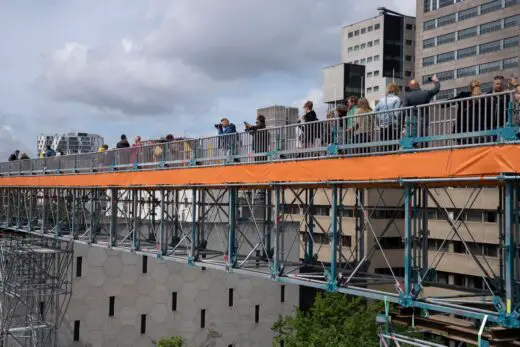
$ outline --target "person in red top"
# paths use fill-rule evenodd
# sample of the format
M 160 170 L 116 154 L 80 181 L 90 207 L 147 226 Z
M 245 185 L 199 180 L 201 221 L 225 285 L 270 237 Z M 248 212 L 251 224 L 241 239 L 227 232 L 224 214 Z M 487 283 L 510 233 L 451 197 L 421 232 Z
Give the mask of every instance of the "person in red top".
M 134 139 L 134 144 L 132 144 L 132 148 L 131 152 L 130 161 L 135 166 L 137 166 L 138 163 L 142 153 L 138 153 L 141 151 L 135 147 L 141 147 L 141 138 L 140 136 L 136 136 Z

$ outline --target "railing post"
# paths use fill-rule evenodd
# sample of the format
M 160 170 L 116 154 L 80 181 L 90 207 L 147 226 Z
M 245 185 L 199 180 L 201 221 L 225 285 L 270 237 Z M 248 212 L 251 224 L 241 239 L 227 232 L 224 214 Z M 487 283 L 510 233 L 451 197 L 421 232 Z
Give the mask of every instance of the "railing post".
M 229 190 L 229 222 L 228 245 L 228 263 L 227 265 L 228 269 L 235 268 L 237 264 L 237 256 L 236 233 L 236 224 L 237 216 L 236 218 L 237 202 L 237 188 L 231 187 Z
M 418 109 L 415 105 L 413 108 L 407 109 L 406 108 L 405 113 L 408 112 L 408 116 L 405 115 L 405 132 L 404 137 L 402 137 L 400 141 L 400 145 L 401 149 L 410 149 L 414 148 L 415 140 L 417 129 L 412 127 L 414 126 L 414 123 L 417 128 L 417 123 L 416 125 L 418 114 L 421 109 Z M 398 136 L 401 136 L 401 133 L 398 133 Z M 398 131 L 402 131 L 399 128 Z
M 117 224 L 118 204 L 118 189 L 116 188 L 112 188 L 111 191 L 111 198 L 110 202 L 111 204 L 110 223 L 109 246 L 110 247 L 115 247 L 117 244 L 117 232 L 118 228 Z
M 504 127 L 497 129 L 498 136 L 501 141 L 499 142 L 504 142 L 513 141 L 517 140 L 517 128 L 514 124 L 513 117 L 513 110 L 514 106 L 513 101 L 509 101 L 506 112 L 507 112 L 506 117 L 507 115 L 507 121 Z M 502 115 L 499 115 L 500 119 Z
M 337 291 L 337 265 L 338 243 L 338 202 L 337 185 L 333 185 L 331 189 L 331 231 L 329 236 L 330 238 L 331 258 L 330 259 L 330 272 L 327 277 L 327 289 L 330 291 Z

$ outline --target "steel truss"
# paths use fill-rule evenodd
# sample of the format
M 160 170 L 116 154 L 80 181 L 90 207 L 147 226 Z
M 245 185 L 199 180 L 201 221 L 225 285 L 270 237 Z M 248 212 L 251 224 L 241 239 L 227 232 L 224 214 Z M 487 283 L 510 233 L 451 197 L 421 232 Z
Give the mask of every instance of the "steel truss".
M 469 187 L 473 189 L 460 213 L 451 216 L 449 209 L 456 206 L 442 206 L 437 197 L 439 191 L 450 197 L 449 180 L 403 180 L 396 182 L 350 182 L 274 185 L 259 187 L 239 186 L 217 187 L 93 188 L 88 189 L 66 188 L 1 188 L 0 220 L 3 226 L 11 230 L 151 256 L 206 267 L 257 276 L 281 282 L 302 285 L 379 300 L 421 310 L 445 313 L 511 328 L 520 328 L 519 202 L 520 185 L 517 177 L 467 178 L 452 185 Z M 493 266 L 483 250 L 468 246 L 475 234 L 461 217 L 464 211 L 472 207 L 484 185 L 496 188 L 501 199 L 498 207 L 499 267 Z M 481 275 L 485 289 L 472 289 L 436 283 L 436 267 L 446 254 L 445 244 L 452 240 L 460 241 L 468 257 Z M 444 217 L 449 234 L 435 250 L 428 237 L 428 212 L 433 208 Z M 314 199 L 318 193 L 327 198 L 325 205 L 331 208 L 328 216 L 318 216 Z M 402 238 L 402 248 L 389 250 L 384 245 L 384 237 L 390 234 Z M 374 216 L 393 205 L 393 214 L 382 225 Z M 386 203 L 388 189 L 399 192 L 400 198 L 390 204 Z M 436 295 L 432 288 L 450 289 L 452 294 Z M 376 272 L 374 266 L 377 259 L 387 270 Z M 297 217 L 291 207 L 298 206 L 302 213 Z M 319 217 L 328 219 L 328 223 L 318 222 Z M 367 202 L 368 193 L 375 198 Z
M 56 239 L 47 238 L 36 235 L 17 233 L 1 229 L 0 234 L 0 346 L 57 346 L 58 340 L 58 331 L 69 303 L 72 290 L 72 242 Z M 22 199 L 22 193 L 19 192 L 17 198 Z M 25 218 L 27 225 L 32 220 Z

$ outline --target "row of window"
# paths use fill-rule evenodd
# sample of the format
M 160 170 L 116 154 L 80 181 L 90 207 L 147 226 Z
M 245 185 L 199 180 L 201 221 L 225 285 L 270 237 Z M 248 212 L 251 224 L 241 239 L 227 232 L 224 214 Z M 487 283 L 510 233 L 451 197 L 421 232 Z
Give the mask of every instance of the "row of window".
M 355 60 L 348 63 L 364 65 L 373 62 L 379 62 L 380 60 L 380 55 L 374 55 L 376 56 L 364 58 L 360 60 Z
M 440 54 L 423 58 L 423 67 L 446 62 L 459 59 L 495 52 L 506 49 L 516 47 L 520 45 L 520 36 L 515 36 L 517 37 L 513 37 L 501 40 L 494 41 L 453 51 L 447 52 Z
M 507 8 L 520 3 L 520 0 L 506 0 L 503 4 L 502 0 L 493 0 L 493 1 L 477 6 L 454 13 L 449 14 L 438 18 L 423 22 L 423 30 L 426 31 L 430 30 L 451 24 L 457 22 L 463 21 L 477 16 L 482 15 L 499 10 L 503 8 Z
M 491 257 L 497 257 L 499 250 L 499 246 L 494 244 L 477 243 L 469 242 L 465 242 L 466 247 L 463 242 L 454 240 L 450 241 L 446 241 L 437 239 L 429 239 L 428 244 L 429 250 L 436 251 L 449 252 L 451 247 L 453 253 L 463 254 L 467 253 L 466 245 L 472 254 L 477 255 L 481 255 Z
M 461 30 L 459 31 L 446 34 L 423 40 L 423 47 L 424 49 L 449 43 L 466 39 L 480 35 L 488 34 L 497 31 L 509 28 L 520 26 L 520 15 L 517 15 L 506 18 Z
M 364 28 L 363 28 L 349 32 L 348 33 L 348 38 L 353 38 L 353 37 L 365 34 L 368 32 L 371 32 L 375 30 L 379 30 L 380 28 L 380 24 L 378 23 L 374 24 L 376 25 L 371 25 Z
M 312 240 L 314 244 L 330 244 L 331 240 L 329 235 L 322 232 L 313 232 L 312 235 Z M 351 247 L 352 243 L 351 236 L 347 235 L 341 235 L 338 241 L 340 246 L 343 247 Z M 302 240 L 304 242 L 308 242 L 309 238 L 309 233 L 304 231 L 301 232 Z
M 357 52 L 364 49 L 374 47 L 376 47 L 380 45 L 380 41 L 381 40 L 377 39 L 373 41 L 369 41 L 365 43 L 355 45 L 355 46 L 348 47 L 348 53 Z
M 487 73 L 509 69 L 516 68 L 519 66 L 519 58 L 517 57 L 510 58 L 486 63 L 483 64 L 470 66 L 453 70 L 438 72 L 436 74 L 440 81 L 444 81 L 471 76 L 475 76 Z M 423 75 L 422 78 L 422 84 L 432 83 L 428 80 L 432 75 Z
M 469 86 L 465 86 L 465 87 L 454 88 L 443 90 L 440 91 L 436 96 L 436 100 L 443 100 L 448 99 L 454 97 L 459 93 L 464 91 L 468 92 L 470 91 L 470 87 Z M 481 90 L 484 92 L 490 91 L 492 87 L 493 82 L 488 82 L 486 83 L 481 83 Z
M 462 0 L 424 0 L 424 13 L 436 10 L 440 8 L 444 7 L 460 2 L 464 1 Z

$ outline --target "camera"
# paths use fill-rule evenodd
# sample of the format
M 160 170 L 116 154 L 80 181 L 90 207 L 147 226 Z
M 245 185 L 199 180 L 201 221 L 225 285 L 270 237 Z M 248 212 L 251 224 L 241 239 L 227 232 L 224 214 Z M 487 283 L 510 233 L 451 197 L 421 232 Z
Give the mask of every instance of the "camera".
M 215 124 L 214 127 L 216 128 L 218 128 L 222 125 L 218 124 Z

